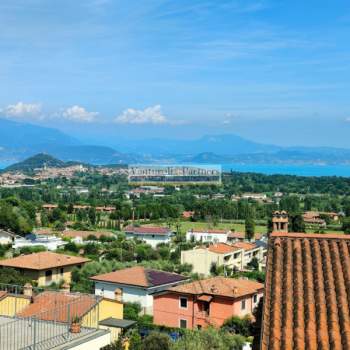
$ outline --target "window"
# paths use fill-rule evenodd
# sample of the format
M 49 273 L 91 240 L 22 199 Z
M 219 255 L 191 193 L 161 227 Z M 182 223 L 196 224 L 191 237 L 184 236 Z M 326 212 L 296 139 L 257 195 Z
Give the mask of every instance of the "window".
M 187 302 L 188 302 L 187 298 L 183 297 L 180 297 L 180 308 L 187 308 Z
M 49 270 L 45 271 L 46 284 L 47 283 L 48 283 L 52 281 L 52 270 Z
M 242 300 L 241 305 L 241 310 L 245 310 L 246 306 L 246 301 L 244 300 Z
M 187 328 L 187 320 L 183 319 L 180 319 L 180 328 Z
M 253 302 L 256 303 L 257 301 L 257 297 L 256 293 L 253 297 Z
M 63 275 L 64 273 L 64 268 L 61 268 L 60 270 L 60 274 Z

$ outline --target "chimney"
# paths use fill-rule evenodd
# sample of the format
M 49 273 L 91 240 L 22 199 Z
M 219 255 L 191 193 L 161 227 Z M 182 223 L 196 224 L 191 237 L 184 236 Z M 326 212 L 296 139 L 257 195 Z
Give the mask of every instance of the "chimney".
M 26 283 L 23 288 L 23 294 L 28 297 L 32 297 L 33 295 L 33 288 L 31 284 L 30 283 Z
M 123 292 L 121 288 L 117 288 L 117 290 L 116 288 L 114 292 L 115 298 L 115 300 L 120 301 L 118 302 L 122 302 L 122 298 Z
M 234 295 L 238 294 L 238 287 L 234 286 L 236 287 L 233 287 L 233 293 Z

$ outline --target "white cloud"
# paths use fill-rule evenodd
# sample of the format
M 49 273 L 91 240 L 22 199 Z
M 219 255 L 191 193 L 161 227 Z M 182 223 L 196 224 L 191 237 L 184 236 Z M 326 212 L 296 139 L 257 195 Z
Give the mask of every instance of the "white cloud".
M 1 110 L 1 111 L 4 115 L 8 117 L 19 118 L 31 118 L 42 119 L 41 112 L 41 104 L 37 103 L 27 103 L 19 102 L 16 104 L 8 105 L 8 106 Z
M 125 124 L 162 124 L 169 123 L 168 119 L 164 116 L 161 110 L 161 105 L 154 105 L 156 106 L 149 107 L 142 110 L 138 110 L 130 108 L 123 111 L 121 115 L 118 116 L 115 120 L 116 123 Z
M 83 107 L 76 105 L 75 105 L 68 108 L 62 112 L 62 115 L 65 119 L 78 122 L 84 122 L 88 123 L 96 121 L 96 118 L 99 113 L 97 112 L 90 112 L 88 111 Z

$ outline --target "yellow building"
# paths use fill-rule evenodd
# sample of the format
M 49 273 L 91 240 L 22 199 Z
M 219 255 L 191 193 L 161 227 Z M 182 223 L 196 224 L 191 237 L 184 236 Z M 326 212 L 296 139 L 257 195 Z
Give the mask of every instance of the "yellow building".
M 71 280 L 71 273 L 74 267 L 80 267 L 84 264 L 89 261 L 89 259 L 50 252 L 41 252 L 28 255 L 22 255 L 15 258 L 0 260 L 0 267 L 4 267 L 13 268 L 19 271 L 28 277 L 39 286 L 47 286 L 54 282 L 58 283 L 62 281 L 66 283 L 70 284 Z
M 23 287 L 23 294 L 14 294 L 4 291 L 0 291 L 0 317 L 5 317 L 9 324 L 16 326 L 8 328 L 8 336 L 6 341 L 14 348 L 29 344 L 34 339 L 24 338 L 16 339 L 16 331 L 21 332 L 20 328 L 28 323 L 31 324 L 35 318 L 37 325 L 36 327 L 38 339 L 37 340 L 41 345 L 46 344 L 53 347 L 51 338 L 53 334 L 65 335 L 66 338 L 60 338 L 56 341 L 60 347 L 67 342 L 65 349 L 84 350 L 96 350 L 117 340 L 120 333 L 131 326 L 136 322 L 123 319 L 123 303 L 117 299 L 111 300 L 94 295 L 78 293 L 71 293 L 68 291 L 45 291 L 36 295 L 32 286 L 28 284 Z M 79 333 L 73 332 L 72 327 L 74 323 L 79 323 Z M 65 333 L 70 330 L 71 336 L 67 338 Z M 81 344 L 76 348 L 75 343 Z M 93 342 L 90 336 L 94 336 Z

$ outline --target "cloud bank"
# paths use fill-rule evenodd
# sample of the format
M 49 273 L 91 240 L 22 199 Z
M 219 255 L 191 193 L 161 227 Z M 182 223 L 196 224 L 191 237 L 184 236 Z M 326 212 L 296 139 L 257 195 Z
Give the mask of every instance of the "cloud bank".
M 149 107 L 142 110 L 138 110 L 130 108 L 123 111 L 119 116 L 115 118 L 115 123 L 126 124 L 165 124 L 169 122 L 167 118 L 163 114 L 161 110 L 161 105 L 154 105 L 156 106 Z

